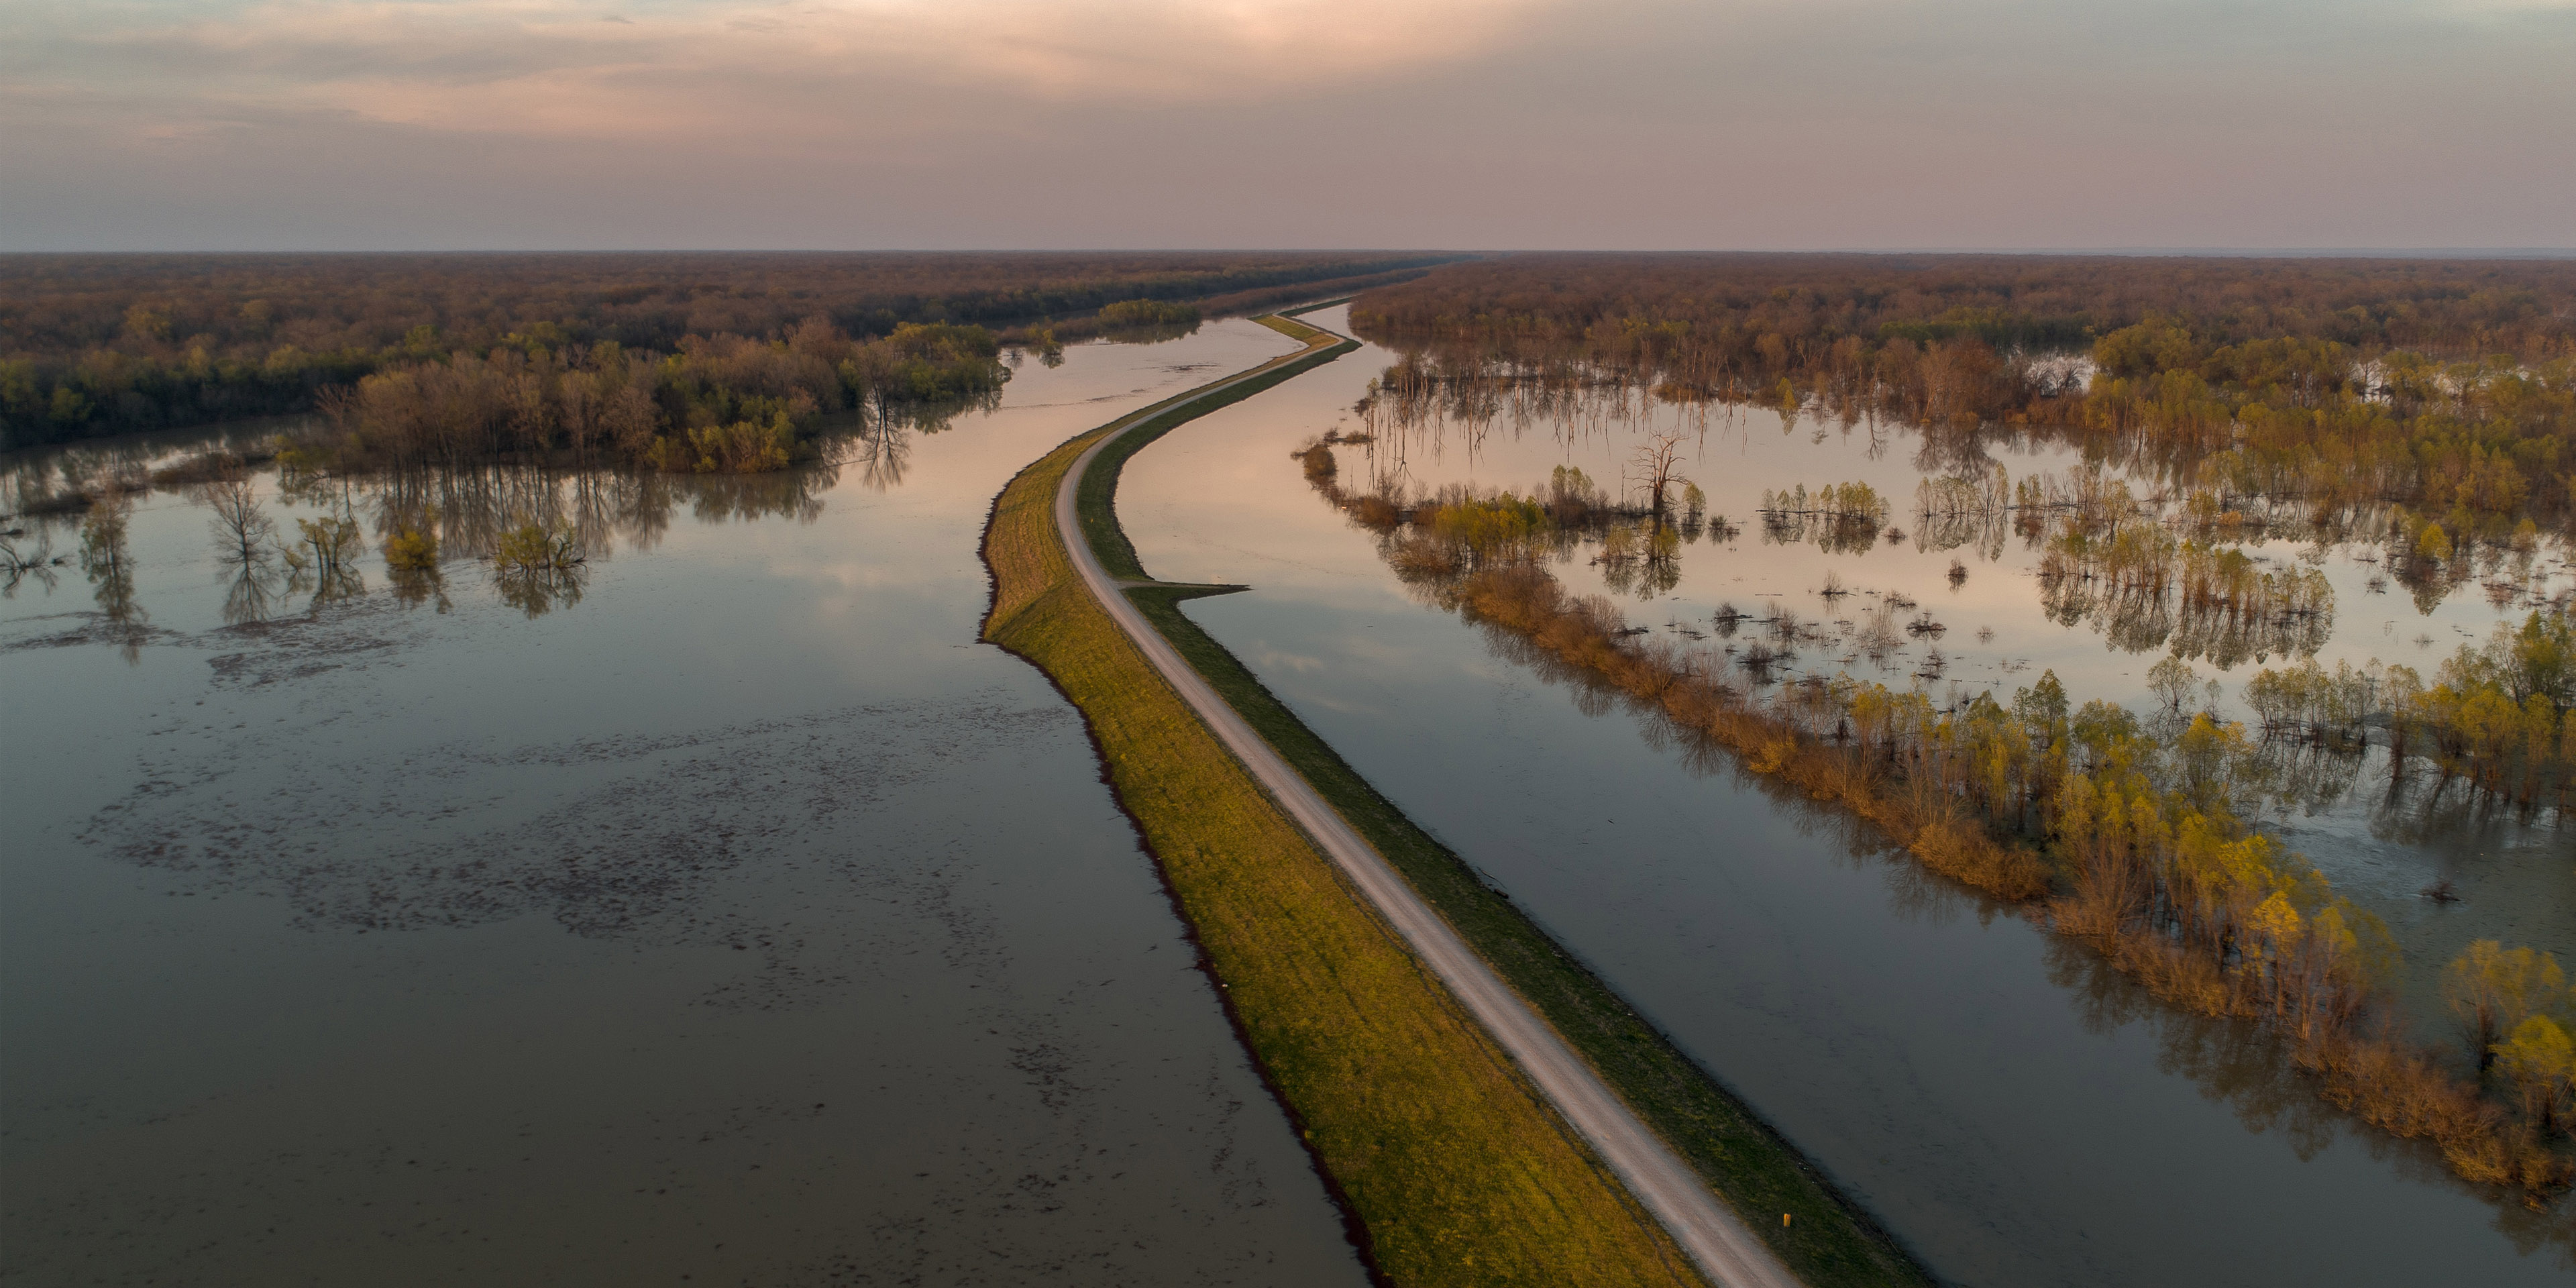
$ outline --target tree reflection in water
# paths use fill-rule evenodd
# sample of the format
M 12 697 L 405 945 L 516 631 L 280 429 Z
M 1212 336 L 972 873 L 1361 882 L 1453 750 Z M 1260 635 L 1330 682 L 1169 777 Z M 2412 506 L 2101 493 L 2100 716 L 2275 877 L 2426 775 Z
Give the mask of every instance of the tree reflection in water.
M 0 595 L 12 597 L 29 584 L 51 593 L 63 567 L 77 565 L 93 587 L 101 632 L 118 640 L 131 660 L 150 631 L 149 614 L 138 600 L 128 527 L 135 499 L 157 487 L 182 494 L 207 512 L 215 581 L 224 591 L 220 612 L 226 626 L 252 626 L 290 611 L 288 597 L 309 595 L 308 612 L 363 595 L 370 588 L 359 555 L 405 532 L 430 537 L 437 561 L 491 560 L 508 534 L 528 527 L 567 535 L 574 557 L 555 566 L 498 574 L 492 584 L 503 600 L 533 615 L 577 603 L 588 588 L 587 566 L 624 550 L 652 550 L 682 513 L 706 524 L 785 518 L 811 524 L 848 468 L 872 491 L 898 487 L 907 479 L 914 434 L 942 431 L 956 414 L 997 400 L 864 417 L 828 444 L 821 463 L 756 475 L 672 474 L 505 463 L 346 475 L 278 470 L 272 496 L 250 464 L 257 448 L 227 439 L 157 470 L 148 451 L 85 446 L 11 464 L 0 478 L 0 494 L 11 501 L 9 527 L 0 534 Z M 453 586 L 439 567 L 397 567 L 389 559 L 384 568 L 396 603 L 451 611 Z M 321 515 L 281 524 L 266 502 L 321 507 Z M 74 554 L 58 554 L 57 531 L 68 529 L 79 538 Z
M 2352 1128 L 2351 1120 L 2316 1095 L 2312 1080 L 2298 1069 L 2287 1048 L 2245 1020 L 2208 1017 L 2165 1005 L 2087 946 L 2055 935 L 2047 938 L 2046 959 L 2050 982 L 2064 989 L 2087 1033 L 2105 1034 L 2143 1023 L 2156 1042 L 2158 1070 L 2192 1080 L 2204 1097 L 2227 1106 L 2250 1133 L 2280 1135 L 2303 1162 L 2338 1142 L 2359 1146 L 2412 1182 L 2466 1194 L 2494 1205 L 2494 1226 L 2525 1256 L 2547 1249 L 2557 1265 L 2576 1270 L 2576 1204 L 2529 1205 L 2457 1177 L 2432 1142 Z
M 494 583 L 504 602 L 520 609 L 532 620 L 557 607 L 570 607 L 579 603 L 588 577 L 587 565 L 575 564 L 567 566 L 495 566 Z
M 276 523 L 265 511 L 247 471 L 236 469 L 197 488 L 195 499 L 211 511 L 209 526 L 215 549 L 218 579 L 228 586 L 222 614 L 227 625 L 241 626 L 273 617 L 283 582 Z
M 910 465 L 911 437 L 906 427 L 900 424 L 888 425 L 881 421 L 863 426 L 851 434 L 825 444 L 825 459 L 830 468 L 853 467 L 858 470 L 858 481 L 871 491 L 883 492 L 902 483 Z
M 55 569 L 67 563 L 70 556 L 54 554 L 49 533 L 39 531 L 32 546 L 22 550 L 17 543 L 23 533 L 14 530 L 9 534 L 0 536 L 0 598 L 14 598 L 22 583 L 31 579 L 48 594 L 59 584 L 59 576 Z
M 83 570 L 94 589 L 94 599 L 109 636 L 119 642 L 121 654 L 130 665 L 139 664 L 141 645 L 147 634 L 149 615 L 135 597 L 134 564 L 129 547 L 129 522 L 133 503 L 129 494 L 117 493 L 94 502 L 83 522 L 81 560 Z
M 453 604 L 447 593 L 443 574 L 437 569 L 397 571 L 389 574 L 390 587 L 398 603 L 408 607 L 417 607 L 425 603 L 432 605 L 437 612 L 443 614 L 451 611 Z

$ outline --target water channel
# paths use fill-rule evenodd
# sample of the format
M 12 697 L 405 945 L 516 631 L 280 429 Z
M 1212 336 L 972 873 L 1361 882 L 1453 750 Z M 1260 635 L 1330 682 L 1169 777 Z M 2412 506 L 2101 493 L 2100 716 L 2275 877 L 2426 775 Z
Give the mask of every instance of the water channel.
M 1290 453 L 1329 429 L 1362 429 L 1351 407 L 1396 356 L 1373 345 L 1268 394 L 1182 427 L 1128 464 L 1119 509 L 1149 573 L 1170 580 L 1250 583 L 1249 593 L 1192 602 L 1187 609 L 1390 797 L 1505 889 L 1881 1217 L 1944 1278 L 1981 1285 L 2558 1283 L 2569 1273 L 2564 1224 L 2451 1181 L 2436 1158 L 2330 1113 L 2247 1031 L 2168 1012 L 2033 925 L 1934 878 L 1829 813 L 1647 738 L 1630 712 L 1545 682 L 1499 653 L 1478 630 L 1413 598 L 1378 556 L 1374 539 L 1310 491 Z M 2565 953 L 2574 855 L 2555 826 L 2491 818 L 2467 841 L 2429 847 L 2331 810 L 2281 823 L 2340 883 L 2390 909 L 2412 959 L 2496 929 Z M 1954 597 L 1945 583 L 1949 555 L 1886 547 L 1838 564 L 1858 586 L 1906 587 L 1949 620 L 1959 673 L 2011 685 L 2057 669 L 2075 699 L 2143 697 L 2146 658 L 2106 651 L 2093 631 L 2046 622 L 2012 563 L 1981 563 Z M 1765 423 L 1712 429 L 1688 464 L 1720 511 L 1745 524 L 1760 489 L 1862 478 L 1903 499 L 1919 475 L 1901 430 L 1888 450 L 1766 413 Z M 1705 629 L 1716 602 L 1807 595 L 1825 566 L 1816 550 L 1764 545 L 1751 533 L 1684 551 L 1681 583 L 1647 603 L 1621 591 L 1638 626 Z M 1415 479 L 1527 488 L 1564 462 L 1616 480 L 1635 429 L 1558 436 L 1546 429 L 1409 447 Z M 2461 906 L 2431 909 L 2412 897 L 2425 872 L 2446 869 L 2478 892 Z M 2448 600 L 2428 630 L 2482 634 L 2499 610 Z M 1337 448 L 1345 476 L 1380 467 L 1404 445 Z M 1578 588 L 1613 590 L 1580 558 L 1554 570 Z M 2013 459 L 2015 475 L 2063 460 Z
M 135 615 L 103 622 L 78 559 L 0 601 L 0 722 L 16 745 L 0 865 L 1 1244 L 12 1283 L 1359 1284 L 1338 1213 L 1230 1030 L 1150 863 L 1107 791 L 1077 717 L 1031 668 L 975 640 L 989 590 L 976 546 L 991 499 L 1016 469 L 1084 427 L 1295 346 L 1264 327 L 1229 321 L 1167 345 L 1075 345 L 1058 368 L 1027 360 L 994 410 L 876 443 L 835 473 L 730 483 L 494 474 L 441 485 L 500 511 L 579 513 L 591 559 L 579 584 L 511 598 L 452 543 L 441 587 L 398 595 L 371 554 L 361 594 L 316 605 L 280 586 L 252 625 L 209 541 L 207 508 L 171 490 L 140 498 L 129 535 Z M 335 498 L 278 498 L 271 476 L 263 500 L 289 532 Z M 56 553 L 79 551 L 78 520 L 44 533 Z

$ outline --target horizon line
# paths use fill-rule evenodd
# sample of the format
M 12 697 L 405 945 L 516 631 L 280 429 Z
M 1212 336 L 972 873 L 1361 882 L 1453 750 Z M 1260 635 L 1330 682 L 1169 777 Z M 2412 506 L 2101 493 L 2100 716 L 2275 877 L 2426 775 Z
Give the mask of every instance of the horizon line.
M 1663 248 L 1523 247 L 1166 245 L 1158 246 L 1050 247 L 544 247 L 192 248 L 0 249 L 0 258 L 99 256 L 709 255 L 1239 254 L 1244 253 L 1347 254 L 1419 253 L 1473 255 L 1737 255 L 1750 256 L 1845 255 L 1855 256 L 1962 255 L 2049 257 L 2370 258 L 2393 259 L 2576 259 L 2576 245 L 2492 247 L 2386 246 L 2237 246 L 1963 247 Z

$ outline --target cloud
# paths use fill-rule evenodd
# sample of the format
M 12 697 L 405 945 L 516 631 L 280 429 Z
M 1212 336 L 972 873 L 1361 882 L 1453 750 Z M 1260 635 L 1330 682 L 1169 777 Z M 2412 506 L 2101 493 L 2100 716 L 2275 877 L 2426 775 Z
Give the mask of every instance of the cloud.
M 662 138 L 751 133 L 875 133 L 866 117 L 904 114 L 910 96 L 1019 100 L 1038 107 L 1087 103 L 1153 107 L 1319 90 L 1477 57 L 1511 42 L 1552 0 L 1381 0 L 1360 8 L 1226 0 L 1121 0 L 1081 5 L 1014 0 L 806 0 L 796 3 L 612 3 L 601 0 L 359 0 L 266 0 L 167 22 L 154 12 L 112 8 L 51 24 L 44 54 L 21 54 L 16 80 L 114 93 L 184 111 L 304 110 L 437 130 L 559 137 Z M 159 119 L 147 128 L 164 133 L 179 123 Z
M 2074 4 L 2041 0 L 1382 0 L 1336 8 L 1277 0 L 946 0 L 8 0 L 0 25 L 0 249 L 112 246 L 1681 246 L 2522 245 L 2563 241 L 2576 172 L 2544 161 L 2576 148 L 2576 0 L 2358 0 L 2247 6 L 2209 0 Z

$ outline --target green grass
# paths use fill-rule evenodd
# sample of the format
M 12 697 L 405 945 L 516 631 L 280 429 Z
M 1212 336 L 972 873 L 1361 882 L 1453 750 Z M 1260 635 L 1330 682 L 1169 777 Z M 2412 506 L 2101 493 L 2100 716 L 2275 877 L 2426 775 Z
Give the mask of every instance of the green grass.
M 1505 898 L 1484 884 L 1458 856 L 1421 830 L 1306 726 L 1230 653 L 1180 611 L 1179 601 L 1226 591 L 1179 587 L 1139 587 L 1127 594 L 1228 703 L 1433 904 L 1474 948 L 1576 1047 L 1637 1112 L 1683 1156 L 1805 1282 L 1816 1285 L 1914 1285 L 1934 1282 L 1868 1216 L 1841 1198 L 1811 1164 Z
M 1115 425 L 1076 437 L 1019 474 L 997 500 L 983 549 L 996 589 L 984 636 L 1038 665 L 1085 715 L 1121 805 L 1136 822 L 1258 1062 L 1365 1235 L 1369 1257 L 1385 1279 L 1401 1285 L 1699 1285 L 1682 1254 L 1539 1097 L 1520 1074 L 1160 676 L 1079 581 L 1053 522 L 1053 496 L 1075 457 Z M 1240 389 L 1181 410 L 1159 405 L 1140 414 L 1156 432 L 1258 390 Z M 1256 383 L 1265 388 L 1340 348 L 1286 360 Z M 1133 571 L 1135 557 L 1120 535 L 1113 548 Z
M 1487 886 L 1458 856 L 1420 829 L 1306 726 L 1230 653 L 1177 608 L 1182 600 L 1227 592 L 1222 588 L 1151 586 L 1127 591 L 1146 616 L 1239 713 L 1501 973 L 1810 1285 L 1916 1285 L 1934 1282 L 1871 1218 L 1837 1193 L 1817 1169 L 1504 897 Z M 1124 580 L 1147 579 L 1114 514 L 1115 487 L 1124 461 L 1171 429 L 1219 403 L 1214 400 L 1155 417 L 1102 451 L 1080 485 L 1076 498 L 1081 525 L 1103 566 Z M 1229 392 L 1228 405 L 1348 350 L 1350 342 L 1283 366 L 1253 387 Z

